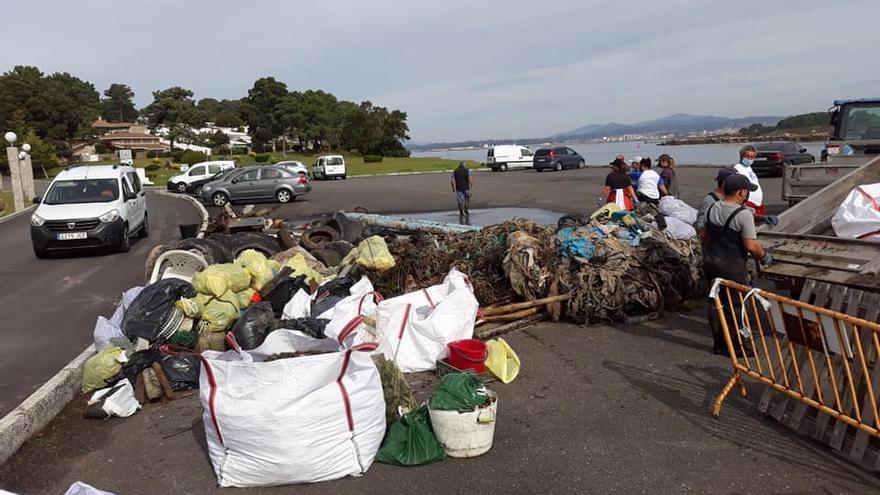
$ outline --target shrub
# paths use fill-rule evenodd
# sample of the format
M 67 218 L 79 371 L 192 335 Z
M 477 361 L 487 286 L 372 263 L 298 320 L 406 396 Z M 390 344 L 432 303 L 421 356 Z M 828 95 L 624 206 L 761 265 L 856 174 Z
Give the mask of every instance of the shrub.
M 363 158 L 364 163 L 380 163 L 383 161 L 384 157 L 380 155 L 365 155 Z
M 220 146 L 217 151 L 218 156 L 226 156 L 230 154 L 230 149 L 226 146 Z
M 261 153 L 263 154 L 258 154 L 254 155 L 254 160 L 259 163 L 265 163 L 269 161 L 271 157 L 270 154 L 266 153 Z
M 145 171 L 148 172 L 154 172 L 160 170 L 161 166 L 158 162 L 154 162 L 149 164 L 145 167 Z M 159 159 L 155 159 L 153 160 L 157 160 Z
M 187 150 L 183 154 L 180 160 L 177 160 L 181 163 L 192 164 L 202 162 L 207 160 L 207 155 L 204 153 L 195 151 Z
M 253 158 L 256 158 L 257 154 L 256 152 L 252 151 L 248 153 L 249 156 Z
M 239 162 L 241 160 L 241 156 L 237 154 L 232 156 L 232 160 L 235 162 Z
M 99 155 L 108 153 L 108 149 L 104 143 L 102 142 L 97 142 L 95 146 L 95 150 L 96 154 L 100 154 Z
M 151 163 L 156 164 L 158 164 L 157 165 L 161 163 L 161 160 L 157 157 L 153 157 L 151 161 Z
M 158 158 L 159 154 L 159 152 L 155 151 L 149 151 L 146 153 L 146 157 L 149 158 L 154 159 Z
M 171 159 L 175 162 L 181 162 L 182 158 L 184 154 L 184 151 L 179 149 L 175 149 L 170 152 Z

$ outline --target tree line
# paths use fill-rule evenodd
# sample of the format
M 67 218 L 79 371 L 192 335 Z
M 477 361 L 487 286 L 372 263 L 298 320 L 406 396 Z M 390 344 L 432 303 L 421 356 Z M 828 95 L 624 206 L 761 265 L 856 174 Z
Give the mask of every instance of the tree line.
M 228 143 L 228 137 L 221 133 L 207 136 L 196 135 L 191 131 L 210 121 L 221 127 L 239 128 L 247 125 L 255 151 L 268 151 L 283 147 L 305 151 L 340 150 L 387 156 L 409 156 L 403 142 L 409 139 L 406 112 L 373 105 L 368 101 L 357 103 L 340 100 L 331 93 L 319 90 L 291 91 L 286 84 L 270 76 L 257 79 L 244 97 L 237 99 L 194 98 L 192 90 L 177 86 L 153 91 L 153 102 L 139 110 L 134 103 L 135 92 L 125 83 L 114 83 L 101 93 L 89 82 L 65 72 L 45 74 L 36 67 L 18 66 L 0 75 L 0 130 L 12 130 L 32 145 L 34 161 L 52 165 L 59 158 L 69 158 L 71 143 L 79 140 L 94 142 L 91 125 L 99 116 L 110 122 L 141 122 L 152 129 L 167 128 L 170 140 L 220 147 Z
M 787 117 L 782 119 L 774 126 L 765 126 L 761 124 L 753 124 L 739 130 L 739 134 L 744 136 L 755 137 L 763 136 L 775 131 L 791 131 L 825 127 L 830 126 L 830 118 L 828 112 L 813 112 Z

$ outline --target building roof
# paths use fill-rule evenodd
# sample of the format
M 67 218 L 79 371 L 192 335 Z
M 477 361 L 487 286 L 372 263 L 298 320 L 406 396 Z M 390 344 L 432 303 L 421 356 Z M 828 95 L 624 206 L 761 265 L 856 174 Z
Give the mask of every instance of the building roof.
M 108 141 L 113 140 L 123 139 L 142 138 L 146 139 L 147 138 L 159 141 L 160 137 L 147 133 L 125 132 L 117 132 L 115 133 L 111 133 L 101 136 L 99 139 Z
M 103 118 L 99 118 L 91 124 L 91 128 L 124 128 L 133 126 L 137 125 L 136 123 L 126 122 L 111 122 L 103 120 Z

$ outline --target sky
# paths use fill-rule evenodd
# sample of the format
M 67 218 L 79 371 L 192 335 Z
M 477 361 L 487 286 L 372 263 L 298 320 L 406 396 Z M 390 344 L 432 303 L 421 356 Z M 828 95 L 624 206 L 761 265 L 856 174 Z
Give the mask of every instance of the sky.
M 155 0 L 149 1 L 63 0 L 32 0 L 5 3 L 2 13 L 0 72 L 18 65 L 35 65 L 46 73 L 65 71 L 92 82 L 100 92 L 116 81 L 132 86 L 139 107 L 150 103 L 153 90 L 179 85 L 194 90 L 196 98 L 241 98 L 259 76 L 275 76 L 292 90 L 323 89 L 349 101 L 371 100 L 374 104 L 406 111 L 413 142 L 435 142 L 477 139 L 542 137 L 589 124 L 639 122 L 678 113 L 740 117 L 752 115 L 785 115 L 824 110 L 838 98 L 880 97 L 880 65 L 878 61 L 880 0 L 721 1 L 669 0 L 594 1 L 590 0 L 499 1 L 341 0 Z

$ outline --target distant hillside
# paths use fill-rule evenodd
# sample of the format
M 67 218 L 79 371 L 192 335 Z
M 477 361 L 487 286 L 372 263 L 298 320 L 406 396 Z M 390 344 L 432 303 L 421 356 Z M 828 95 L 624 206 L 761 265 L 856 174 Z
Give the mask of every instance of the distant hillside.
M 685 114 L 675 114 L 664 118 L 631 124 L 611 123 L 585 126 L 549 137 L 556 140 L 589 139 L 618 136 L 629 134 L 684 134 L 703 131 L 713 131 L 726 128 L 743 128 L 754 124 L 769 125 L 774 125 L 783 118 L 778 116 L 751 116 L 737 119 L 715 116 L 700 116 Z

